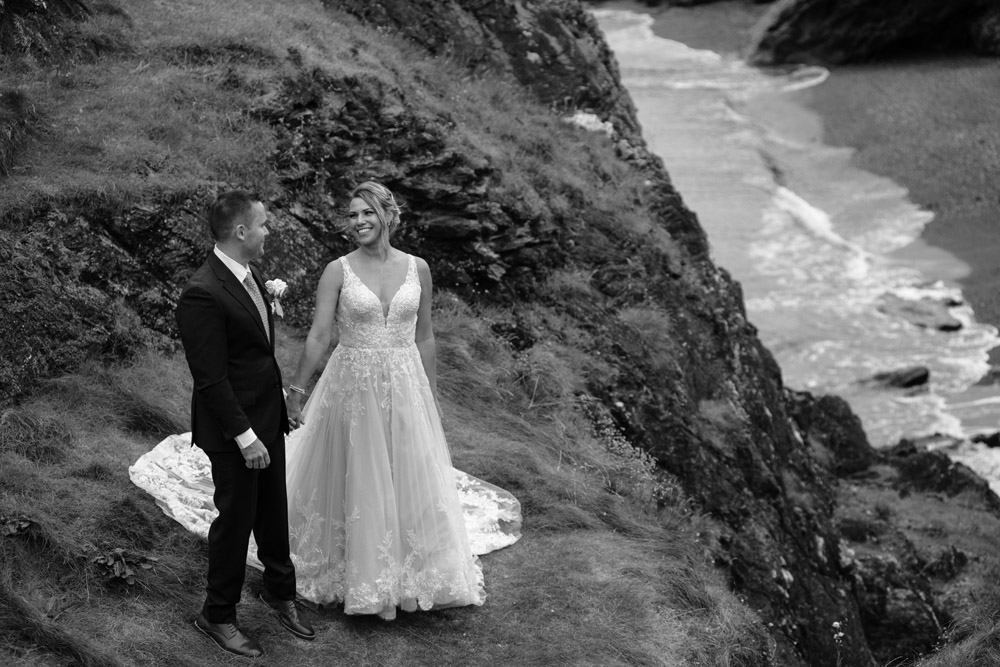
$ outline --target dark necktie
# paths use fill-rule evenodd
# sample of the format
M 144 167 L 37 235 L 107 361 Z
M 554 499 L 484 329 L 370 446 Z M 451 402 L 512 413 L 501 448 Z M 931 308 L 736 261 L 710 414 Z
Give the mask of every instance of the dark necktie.
M 267 315 L 267 309 L 263 298 L 251 273 L 248 271 L 244 279 L 243 283 L 248 291 L 252 299 L 256 305 L 263 324 L 269 343 L 270 337 Z

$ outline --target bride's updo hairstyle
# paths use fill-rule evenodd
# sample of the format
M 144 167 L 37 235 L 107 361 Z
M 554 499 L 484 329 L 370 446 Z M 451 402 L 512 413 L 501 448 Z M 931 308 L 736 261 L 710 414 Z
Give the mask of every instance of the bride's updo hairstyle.
M 372 181 L 366 181 L 355 187 L 350 194 L 351 199 L 360 198 L 375 211 L 377 216 L 382 224 L 382 232 L 379 243 L 383 255 L 387 255 L 389 248 L 389 239 L 400 225 L 400 209 L 391 191 L 382 184 Z

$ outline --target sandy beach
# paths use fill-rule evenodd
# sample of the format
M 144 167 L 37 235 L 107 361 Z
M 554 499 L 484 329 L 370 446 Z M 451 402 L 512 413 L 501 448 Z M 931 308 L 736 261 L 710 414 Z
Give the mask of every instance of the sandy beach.
M 693 48 L 710 50 L 720 53 L 740 53 L 747 42 L 750 30 L 768 10 L 768 5 L 752 4 L 744 0 L 727 0 L 691 7 L 664 6 L 650 7 L 634 0 L 617 0 L 602 3 L 598 6 L 605 9 L 623 10 L 648 14 L 654 18 L 653 30 L 659 36 L 681 42 Z
M 911 199 L 936 215 L 924 230 L 923 239 L 930 245 L 943 248 L 970 265 L 970 274 L 960 281 L 965 296 L 972 305 L 978 320 L 1000 326 L 1000 134 L 1000 60 L 968 57 L 939 57 L 932 59 L 898 61 L 862 66 L 833 68 L 827 81 L 815 88 L 797 93 L 802 101 L 822 115 L 825 143 L 857 148 L 854 158 L 859 167 L 890 178 L 909 189 Z
M 822 120 L 821 139 L 826 145 L 851 147 L 857 151 L 854 157 L 857 166 L 908 188 L 912 201 L 935 214 L 934 220 L 924 229 L 922 241 L 901 253 L 916 262 L 936 263 L 942 248 L 967 266 L 963 269 L 951 267 L 940 277 L 957 280 L 980 320 L 1000 327 L 1000 132 L 1000 60 L 962 56 L 938 56 L 933 58 L 898 60 L 868 65 L 831 67 L 830 76 L 823 84 L 787 95 L 788 100 L 813 110 Z M 770 7 L 737 0 L 730 0 L 693 7 L 651 7 L 628 1 L 605 3 L 604 7 L 650 13 L 654 18 L 654 32 L 663 37 L 722 53 L 743 53 L 751 30 Z

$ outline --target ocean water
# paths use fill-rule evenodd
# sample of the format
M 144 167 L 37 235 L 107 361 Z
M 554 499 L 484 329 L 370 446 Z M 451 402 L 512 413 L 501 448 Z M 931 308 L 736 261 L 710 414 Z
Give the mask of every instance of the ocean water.
M 1000 429 L 1000 389 L 975 383 L 989 371 L 988 350 L 1000 344 L 996 328 L 978 322 L 967 304 L 951 308 L 951 314 L 964 324 L 957 333 L 928 330 L 878 309 L 887 294 L 913 301 L 926 297 L 963 302 L 958 282 L 969 270 L 958 258 L 922 243 L 920 233 L 933 216 L 910 201 L 906 188 L 851 165 L 852 149 L 823 145 L 821 118 L 795 102 L 793 91 L 822 84 L 829 73 L 821 67 L 804 67 L 765 71 L 746 65 L 736 57 L 693 48 L 655 35 L 649 15 L 624 10 L 593 10 L 619 64 L 623 81 L 634 99 L 645 138 L 663 161 L 677 189 L 707 231 L 715 263 L 729 271 L 743 286 L 749 318 L 781 366 L 786 385 L 818 394 L 831 393 L 846 398 L 861 420 L 874 447 L 892 446 L 902 438 L 941 434 L 961 438 Z M 876 373 L 919 365 L 930 369 L 930 386 L 920 391 L 874 389 L 862 382 Z M 983 447 L 966 443 L 951 452 L 1000 484 L 1000 460 Z

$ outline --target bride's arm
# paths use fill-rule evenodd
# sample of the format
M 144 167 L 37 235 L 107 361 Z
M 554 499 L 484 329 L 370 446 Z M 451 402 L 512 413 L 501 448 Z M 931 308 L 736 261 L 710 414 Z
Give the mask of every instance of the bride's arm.
M 421 286 L 421 293 L 417 316 L 415 340 L 430 387 L 435 400 L 437 403 L 436 369 L 436 349 L 431 314 L 432 292 L 432 281 L 429 267 L 423 259 L 416 258 L 418 274 Z
M 315 371 L 322 357 L 328 349 L 331 341 L 333 324 L 343 280 L 343 269 L 340 260 L 329 263 L 320 279 L 317 290 L 313 321 L 291 382 L 289 386 L 304 389 Z M 302 423 L 300 418 L 303 394 L 291 389 L 286 400 L 290 420 L 296 426 Z

